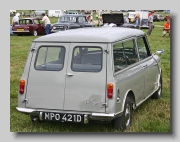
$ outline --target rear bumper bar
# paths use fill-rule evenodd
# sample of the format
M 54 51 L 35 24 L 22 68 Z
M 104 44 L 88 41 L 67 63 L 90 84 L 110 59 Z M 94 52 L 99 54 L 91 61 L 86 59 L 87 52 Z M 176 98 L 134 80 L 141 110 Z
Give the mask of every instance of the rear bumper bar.
M 120 116 L 122 112 L 116 113 L 98 113 L 86 112 L 70 111 L 59 111 L 45 110 L 41 109 L 43 110 L 32 109 L 26 108 L 22 108 L 16 107 L 17 111 L 18 111 L 25 114 L 30 115 L 34 115 L 39 116 L 39 119 L 42 120 L 42 112 L 47 112 L 47 111 L 51 112 L 60 113 L 70 113 L 79 114 L 83 114 L 88 121 L 91 120 L 99 120 L 108 121 L 113 119 L 119 116 L 119 114 Z M 87 122 L 87 120 L 86 121 L 84 122 Z
M 29 33 L 31 31 L 27 30 L 25 31 L 11 31 L 14 33 Z

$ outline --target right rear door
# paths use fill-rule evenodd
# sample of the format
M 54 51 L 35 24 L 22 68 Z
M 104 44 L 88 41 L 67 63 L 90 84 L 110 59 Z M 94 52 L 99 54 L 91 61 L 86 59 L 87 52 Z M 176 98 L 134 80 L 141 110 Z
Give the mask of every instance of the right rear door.
M 102 107 L 102 103 L 106 102 L 105 98 L 106 94 L 106 58 L 107 54 L 103 51 L 107 48 L 107 44 L 81 43 L 71 43 L 69 51 L 69 56 L 66 75 L 66 84 L 64 100 L 64 110 L 82 111 L 99 112 L 105 112 L 105 107 Z

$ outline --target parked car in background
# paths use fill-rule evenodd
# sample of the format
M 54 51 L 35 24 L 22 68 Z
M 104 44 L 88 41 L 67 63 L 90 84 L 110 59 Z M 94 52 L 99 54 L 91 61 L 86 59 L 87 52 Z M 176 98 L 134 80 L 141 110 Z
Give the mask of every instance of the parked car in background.
M 154 14 L 153 19 L 153 21 L 164 21 L 164 18 L 162 14 Z
M 137 13 L 138 12 L 128 12 L 128 16 L 130 24 L 131 23 L 135 23 L 135 17 Z
M 35 36 L 40 35 L 44 35 L 45 33 L 45 27 L 40 18 L 36 18 L 32 17 L 34 18 L 23 18 L 19 20 L 19 24 L 12 27 L 12 32 L 17 35 L 27 35 L 27 34 Z
M 29 115 L 32 121 L 55 121 L 61 123 L 74 123 L 81 124 L 80 127 L 94 120 L 100 122 L 112 122 L 114 128 L 124 130 L 130 128 L 133 118 L 133 111 L 146 101 L 148 98 L 159 99 L 162 94 L 162 74 L 161 61 L 158 55 L 163 53 L 163 50 L 159 50 L 155 53 L 152 53 L 145 34 L 142 30 L 118 27 L 103 27 L 95 28 L 84 28 L 64 31 L 45 36 L 42 36 L 34 40 L 27 58 L 23 74 L 20 79 L 18 95 L 18 106 L 16 107 L 17 111 Z M 155 107 L 150 101 L 146 106 L 147 111 Z M 150 118 L 156 120 L 157 114 Z M 19 117 L 19 121 L 23 118 Z M 142 120 L 138 120 L 140 124 Z
M 123 15 L 123 13 L 105 13 L 107 14 L 102 14 L 102 19 L 103 23 L 102 27 L 104 24 L 104 26 L 108 26 L 108 25 L 113 23 L 114 24 L 119 27 L 131 28 L 135 28 L 135 25 L 129 22 L 129 18 Z
M 96 25 L 88 23 L 86 16 L 87 15 L 75 14 L 66 14 L 61 16 L 60 16 L 57 23 L 53 24 L 53 26 L 51 32 L 54 33 L 60 31 L 68 30 L 73 29 L 80 28 L 89 27 L 93 27 Z
M 125 16 L 124 17 L 124 24 L 122 25 L 123 27 L 132 28 L 136 28 L 135 25 L 129 22 L 129 18 Z

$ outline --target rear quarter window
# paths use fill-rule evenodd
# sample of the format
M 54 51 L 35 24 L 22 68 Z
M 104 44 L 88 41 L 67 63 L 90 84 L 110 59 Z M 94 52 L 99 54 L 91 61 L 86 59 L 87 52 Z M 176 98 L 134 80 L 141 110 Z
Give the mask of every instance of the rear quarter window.
M 65 53 L 65 48 L 63 47 L 40 47 L 37 53 L 36 59 L 35 62 L 35 68 L 36 70 L 53 71 L 59 71 L 63 69 Z

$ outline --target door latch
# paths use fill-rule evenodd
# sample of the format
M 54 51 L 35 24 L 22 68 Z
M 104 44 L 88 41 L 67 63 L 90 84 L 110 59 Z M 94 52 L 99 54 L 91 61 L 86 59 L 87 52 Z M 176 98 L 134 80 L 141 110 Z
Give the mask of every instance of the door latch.
M 35 52 L 36 50 L 35 46 L 34 48 L 31 49 L 31 52 Z
M 22 103 L 23 102 L 24 103 L 28 103 L 28 99 L 23 99 Z
M 104 50 L 104 52 L 109 53 L 109 50 Z

